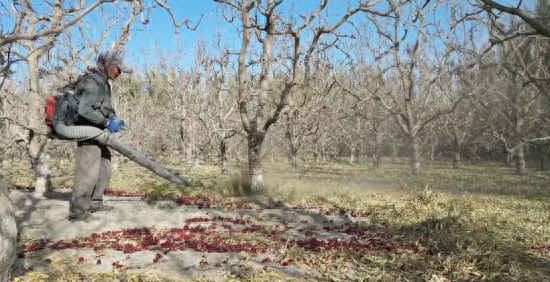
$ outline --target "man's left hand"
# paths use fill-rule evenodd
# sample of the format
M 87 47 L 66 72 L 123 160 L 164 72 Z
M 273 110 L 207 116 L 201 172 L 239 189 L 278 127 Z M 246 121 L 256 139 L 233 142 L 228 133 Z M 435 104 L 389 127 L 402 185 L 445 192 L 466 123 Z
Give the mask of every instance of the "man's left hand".
M 128 128 L 127 127 L 124 121 L 122 120 L 120 120 L 119 124 L 120 130 L 124 131 Z

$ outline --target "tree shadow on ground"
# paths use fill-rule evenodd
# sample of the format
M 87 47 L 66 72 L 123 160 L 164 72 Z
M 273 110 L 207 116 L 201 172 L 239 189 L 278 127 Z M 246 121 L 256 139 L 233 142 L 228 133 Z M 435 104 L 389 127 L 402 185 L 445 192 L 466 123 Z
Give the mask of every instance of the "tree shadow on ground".
M 18 244 L 17 249 L 18 257 L 14 263 L 11 270 L 12 275 L 23 275 L 28 272 L 32 271 L 25 266 L 24 261 L 21 250 L 20 242 L 21 238 L 22 226 L 24 223 L 29 221 L 34 213 L 39 211 L 40 207 L 40 203 L 45 198 L 37 197 L 33 192 L 35 191 L 18 191 L 15 193 L 22 193 L 17 198 L 17 200 L 14 200 L 15 197 L 10 193 L 10 198 L 13 204 L 16 209 L 16 216 L 15 216 L 17 227 L 18 233 Z M 21 209 L 17 209 L 17 207 L 26 207 L 22 213 Z M 44 226 L 44 228 L 48 228 L 47 222 Z
M 504 237 L 484 226 L 473 226 L 465 222 L 457 216 L 448 216 L 440 218 L 428 219 L 406 225 L 388 227 L 387 232 L 394 234 L 401 234 L 420 242 L 431 256 L 424 257 L 424 261 L 411 258 L 405 258 L 403 263 L 419 270 L 440 262 L 440 267 L 448 268 L 444 273 L 454 272 L 454 276 L 447 276 L 454 281 L 545 281 L 550 277 L 550 261 L 532 250 L 530 246 L 518 236 L 514 241 Z
M 61 192 L 57 191 L 52 191 L 45 194 L 45 198 L 53 200 L 66 201 L 70 201 L 72 194 L 72 193 Z
M 476 226 L 469 223 L 467 219 L 458 215 L 450 215 L 442 218 L 428 218 L 424 220 L 396 226 L 375 224 L 378 232 L 386 233 L 404 238 L 414 244 L 421 247 L 423 255 L 411 256 L 394 256 L 392 262 L 382 263 L 371 260 L 361 251 L 354 252 L 351 256 L 353 261 L 362 262 L 370 269 L 378 269 L 394 278 L 429 281 L 438 277 L 445 277 L 454 281 L 546 281 L 550 274 L 550 260 L 538 255 L 525 240 L 519 237 L 513 239 L 507 238 L 487 226 Z M 312 224 L 320 227 L 332 224 L 350 223 L 355 221 L 366 222 L 372 219 L 371 215 L 367 213 L 364 219 L 350 217 L 350 207 L 345 207 L 324 198 L 320 198 L 321 202 L 334 206 L 334 214 L 330 217 L 317 211 L 298 208 L 291 208 L 284 202 L 269 196 L 255 196 L 243 197 L 243 202 L 253 203 L 265 209 L 279 209 L 290 211 L 298 216 L 307 216 L 313 220 Z M 288 221 L 288 216 L 277 214 L 270 216 L 282 222 Z M 433 280 L 437 281 L 449 281 L 447 280 Z
M 12 185 L 10 192 L 10 198 L 16 210 L 16 220 L 18 232 L 18 257 L 12 267 L 11 272 L 13 276 L 23 276 L 35 269 L 29 268 L 25 263 L 25 259 L 26 255 L 22 253 L 22 244 L 21 237 L 25 229 L 37 229 L 44 230 L 44 234 L 48 234 L 48 230 L 53 230 L 54 226 L 53 222 L 43 221 L 32 223 L 34 221 L 33 217 L 35 214 L 45 212 L 55 206 L 57 201 L 65 202 L 70 200 L 71 193 L 65 193 L 61 191 L 54 190 L 45 192 L 43 196 L 34 194 L 34 187 L 25 187 L 16 185 Z M 33 253 L 33 261 L 39 261 L 43 262 L 51 252 L 41 252 L 37 253 Z M 54 200 L 54 202 L 44 202 L 47 200 Z M 32 238 L 35 239 L 44 239 L 42 238 Z

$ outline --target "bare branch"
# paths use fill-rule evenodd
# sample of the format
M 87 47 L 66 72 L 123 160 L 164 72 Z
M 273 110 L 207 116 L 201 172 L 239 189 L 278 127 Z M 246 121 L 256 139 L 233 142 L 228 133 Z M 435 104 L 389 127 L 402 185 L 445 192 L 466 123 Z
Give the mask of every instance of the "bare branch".
M 540 34 L 546 37 L 550 38 L 550 28 L 542 25 L 541 23 L 519 8 L 519 6 L 515 8 L 511 7 L 508 7 L 491 0 L 479 0 L 486 5 L 486 8 L 493 8 L 505 13 L 518 16 L 526 22 Z
M 69 27 L 72 26 L 80 20 L 85 16 L 91 12 L 97 7 L 104 3 L 109 2 L 113 2 L 116 0 L 98 0 L 87 8 L 81 13 L 68 22 L 60 26 L 56 27 L 52 25 L 47 29 L 43 31 L 36 33 L 16 33 L 10 36 L 0 38 L 0 47 L 10 43 L 15 42 L 20 40 L 33 41 L 45 36 L 56 35 L 62 32 Z

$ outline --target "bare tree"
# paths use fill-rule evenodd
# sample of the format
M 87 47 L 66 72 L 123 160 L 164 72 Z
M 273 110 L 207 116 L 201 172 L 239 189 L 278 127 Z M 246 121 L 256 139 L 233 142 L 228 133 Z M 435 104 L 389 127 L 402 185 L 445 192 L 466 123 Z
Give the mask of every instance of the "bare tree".
M 234 96 L 229 86 L 228 79 L 228 70 L 230 62 L 230 50 L 222 45 L 222 35 L 218 31 L 214 44 L 219 48 L 216 48 L 217 54 L 209 54 L 202 60 L 202 64 L 206 71 L 208 77 L 208 81 L 211 86 L 212 90 L 205 93 L 203 99 L 207 100 L 204 107 L 199 108 L 198 117 L 207 130 L 208 134 L 214 133 L 217 138 L 219 146 L 219 157 L 221 164 L 221 175 L 227 175 L 229 167 L 228 160 L 228 140 L 238 134 L 242 133 L 232 127 L 232 117 L 236 109 L 237 103 L 233 103 Z
M 526 173 L 524 151 L 526 144 L 531 143 L 539 145 L 539 141 L 550 140 L 547 134 L 530 139 L 526 137 L 533 137 L 534 121 L 541 118 L 542 113 L 546 114 L 545 111 L 537 111 L 543 95 L 548 99 L 548 87 L 541 82 L 549 79 L 546 63 L 548 56 L 534 56 L 540 48 L 547 49 L 547 43 L 538 41 L 537 34 L 544 34 L 543 21 L 525 17 L 525 13 L 520 11 L 521 2 L 516 8 L 506 9 L 492 1 L 482 1 L 486 4 L 482 7 L 486 9 L 493 5 L 504 12 L 504 16 L 500 16 L 487 9 L 487 18 L 479 16 L 475 20 L 484 21 L 489 31 L 491 45 L 480 55 L 485 62 L 484 67 L 489 69 L 487 73 L 496 72 L 496 75 L 488 76 L 495 80 L 505 78 L 499 85 L 487 85 L 488 93 L 498 94 L 490 102 L 500 101 L 498 111 L 502 121 L 493 125 L 491 136 L 501 142 L 503 149 L 507 154 L 515 159 L 517 174 L 521 175 Z M 519 16 L 519 20 L 513 16 Z
M 390 112 L 404 134 L 408 139 L 411 155 L 411 162 L 412 174 L 420 174 L 420 152 L 418 136 L 427 125 L 440 117 L 453 111 L 461 99 L 460 97 L 446 96 L 439 83 L 439 77 L 450 70 L 448 68 L 452 55 L 458 50 L 452 46 L 439 46 L 429 43 L 454 35 L 432 21 L 428 14 L 443 8 L 444 0 L 433 3 L 422 1 L 412 1 L 401 9 L 397 9 L 392 13 L 392 17 L 384 18 L 385 21 L 380 21 L 376 18 L 370 18 L 379 35 L 378 50 L 378 85 L 387 85 L 381 95 L 377 93 L 374 97 L 382 106 Z M 431 58 L 427 55 L 428 50 L 437 54 Z M 405 38 L 412 36 L 409 44 L 403 43 Z M 413 9 L 416 13 L 405 13 L 409 9 Z M 390 1 L 390 6 L 396 5 Z
M 445 130 L 445 134 L 450 138 L 452 144 L 453 152 L 452 151 L 453 159 L 453 169 L 461 169 L 461 157 L 462 153 L 463 145 L 465 141 L 468 137 L 472 133 L 470 128 L 473 122 L 474 116 L 475 118 L 474 112 L 477 108 L 470 106 L 472 105 L 468 103 L 464 103 L 459 106 L 456 111 L 446 116 L 445 120 L 446 124 L 443 128 Z
M 215 2 L 222 3 L 231 8 L 230 16 L 225 15 L 226 19 L 232 23 L 238 16 L 242 30 L 242 42 L 238 58 L 238 102 L 242 125 L 248 136 L 248 154 L 250 178 L 250 184 L 253 191 L 261 189 L 263 185 L 262 170 L 262 147 L 267 131 L 279 118 L 283 109 L 289 104 L 291 94 L 299 82 L 299 70 L 302 65 L 305 71 L 301 82 L 307 83 L 311 70 L 311 59 L 318 46 L 319 41 L 323 35 L 330 35 L 339 36 L 334 32 L 353 15 L 359 12 L 363 12 L 382 15 L 387 13 L 371 10 L 380 0 L 368 3 L 363 2 L 353 9 L 349 9 L 341 19 L 331 26 L 324 26 L 322 22 L 320 27 L 313 27 L 311 24 L 327 6 L 329 0 L 322 0 L 316 10 L 307 16 L 302 16 L 303 20 L 296 28 L 296 20 L 291 16 L 290 20 L 285 20 L 283 16 L 278 14 L 275 10 L 284 0 L 267 0 L 265 5 L 258 1 L 214 0 Z M 277 38 L 287 39 L 293 52 L 289 60 L 293 63 L 289 66 L 288 76 L 282 89 L 278 91 L 278 101 L 272 114 L 268 115 L 268 99 L 270 95 L 269 79 L 268 75 L 277 59 L 273 57 L 273 41 Z M 262 47 L 261 59 L 257 60 L 261 67 L 258 83 L 260 90 L 252 105 L 251 101 L 250 84 L 247 57 L 251 43 L 253 32 Z M 303 31 L 310 27 L 312 34 L 311 40 L 306 46 L 302 46 Z M 302 47 L 305 51 L 303 62 L 300 58 Z M 250 106 L 256 106 L 252 117 Z
M 323 117 L 327 113 L 326 109 L 331 105 L 329 97 L 335 83 L 328 78 L 329 75 L 317 68 L 315 75 L 317 81 L 308 81 L 309 87 L 295 92 L 293 98 L 283 116 L 282 121 L 284 128 L 284 132 L 285 138 L 288 144 L 289 158 L 292 170 L 296 170 L 298 165 L 298 155 L 302 148 L 310 137 L 316 135 L 322 125 Z M 315 148 L 315 152 L 317 153 L 318 148 Z

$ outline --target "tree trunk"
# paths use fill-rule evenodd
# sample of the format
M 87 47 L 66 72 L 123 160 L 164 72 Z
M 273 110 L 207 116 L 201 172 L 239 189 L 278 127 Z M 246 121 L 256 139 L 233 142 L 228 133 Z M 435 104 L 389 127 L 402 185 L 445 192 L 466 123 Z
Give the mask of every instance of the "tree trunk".
M 319 151 L 319 147 L 316 141 L 314 144 L 313 152 L 314 162 L 317 163 L 319 162 L 320 156 Z
M 0 282 L 9 282 L 10 270 L 16 258 L 17 246 L 17 227 L 15 219 L 15 212 L 11 201 L 9 198 L 9 194 L 7 182 L 3 179 L 4 157 L 4 148 L 0 148 Z M 4 106 L 2 94 L 0 94 L 0 116 L 4 115 Z M 7 127 L 7 122 L 0 121 L 0 132 L 5 133 L 4 131 Z
M 35 188 L 35 195 L 41 197 L 44 193 L 52 190 L 50 164 L 49 156 L 47 154 L 49 141 L 46 137 L 39 134 L 35 134 L 31 130 L 30 137 L 29 154 L 32 161 L 36 179 Z M 38 57 L 34 54 L 29 55 L 27 60 L 29 73 L 30 86 L 29 105 L 30 110 L 29 117 L 29 125 L 33 128 L 40 128 L 42 125 L 42 119 L 44 108 L 43 100 L 40 94 L 38 75 Z
M 350 149 L 351 153 L 350 151 L 350 164 L 354 164 L 355 163 L 356 149 L 355 145 L 352 145 Z
M 453 145 L 454 149 L 453 156 L 453 169 L 460 169 L 461 151 L 461 143 L 459 131 L 457 124 L 453 124 Z
M 285 136 L 287 140 L 289 148 L 289 162 L 293 171 L 297 170 L 297 159 L 298 153 L 299 141 L 298 137 L 294 135 L 294 128 L 288 120 L 286 121 L 287 125 L 285 133 Z
M 506 165 L 510 165 L 511 164 L 512 156 L 510 153 L 506 153 L 506 158 L 505 163 Z
M 547 169 L 547 157 L 548 151 L 549 149 L 544 148 L 546 147 L 538 146 L 537 148 L 540 162 L 541 166 L 541 171 L 543 171 Z
M 523 145 L 519 145 L 517 148 L 516 153 L 514 156 L 516 160 L 516 173 L 519 175 L 523 175 L 526 173 L 525 166 L 524 150 L 524 146 Z
M 297 170 L 297 157 L 298 153 L 293 150 L 292 149 L 290 156 L 290 162 L 292 170 L 295 171 Z
M 258 192 L 263 189 L 263 172 L 261 156 L 262 147 L 265 135 L 264 133 L 256 131 L 248 134 L 248 150 L 250 185 L 250 192 L 254 193 Z
M 189 172 L 196 164 L 194 158 L 193 159 L 194 139 L 193 132 L 191 123 L 187 124 L 185 119 L 183 117 L 180 121 L 180 133 L 181 141 L 186 150 L 186 154 L 187 172 Z
M 415 175 L 419 175 L 420 173 L 420 154 L 419 145 L 416 136 L 410 136 L 409 138 L 411 153 L 411 164 L 412 174 Z
M 373 160 L 373 166 L 375 171 L 378 171 L 379 170 L 380 162 L 379 158 L 378 157 L 374 157 Z
M 187 140 L 186 155 L 187 163 L 189 166 L 193 166 L 195 164 L 194 155 L 193 157 L 194 143 L 194 137 L 193 130 L 191 125 L 190 124 L 187 130 Z
M 460 169 L 460 161 L 461 159 L 460 148 L 455 148 L 455 151 L 453 155 L 454 155 L 453 160 L 453 169 Z
M 227 156 L 226 143 L 225 138 L 222 138 L 220 142 L 220 151 L 221 169 L 221 174 L 223 175 L 227 175 L 228 173 L 228 167 Z
M 516 150 L 514 155 L 516 162 L 516 173 L 519 175 L 523 175 L 526 173 L 525 168 L 524 145 L 519 145 Z M 520 144 L 522 142 L 523 132 L 523 127 L 525 120 L 521 112 L 517 110 L 516 115 L 516 124 L 514 130 L 515 140 L 516 144 Z
M 392 135 L 391 150 L 391 158 L 392 162 L 394 162 L 396 161 L 397 151 L 397 145 L 395 140 L 395 136 Z
M 374 170 L 379 170 L 380 156 L 380 143 L 379 145 L 380 139 L 378 133 L 376 129 L 374 136 L 374 147 L 373 160 L 373 164 Z
M 0 282 L 5 282 L 9 281 L 11 268 L 16 259 L 17 243 L 17 227 L 15 219 L 15 212 L 11 201 L 9 198 L 9 192 L 7 188 L 7 184 L 3 178 L 0 171 Z

